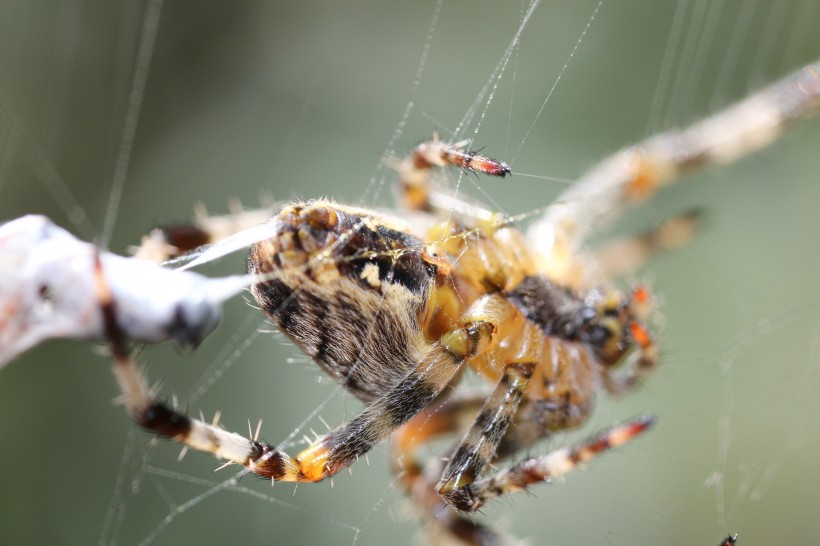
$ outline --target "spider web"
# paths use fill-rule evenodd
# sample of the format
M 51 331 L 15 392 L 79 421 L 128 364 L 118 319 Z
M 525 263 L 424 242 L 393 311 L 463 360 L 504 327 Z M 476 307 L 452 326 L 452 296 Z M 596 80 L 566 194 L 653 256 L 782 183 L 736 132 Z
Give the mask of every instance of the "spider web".
M 93 8 L 77 0 L 51 5 L 18 1 L 0 7 L 0 218 L 38 212 L 119 252 L 158 222 L 185 220 L 197 199 L 215 213 L 225 213 L 230 196 L 254 207 L 261 188 L 278 200 L 324 196 L 367 206 L 390 206 L 390 172 L 381 165 L 384 155 L 401 155 L 437 129 L 447 138 L 471 138 L 491 156 L 511 162 L 515 176 L 501 181 L 452 175 L 453 184 L 498 210 L 514 214 L 539 209 L 596 160 L 655 131 L 686 124 L 819 56 L 820 11 L 811 0 L 784 3 L 680 1 L 674 4 L 597 2 L 537 6 L 451 2 L 388 7 L 378 2 L 321 2 L 296 6 L 244 1 L 221 7 L 192 2 L 126 2 Z M 620 400 L 602 399 L 584 432 L 564 435 L 533 450 L 538 453 L 643 411 L 660 417 L 652 433 L 557 483 L 492 505 L 479 517 L 535 544 L 717 544 L 727 532 L 740 532 L 740 544 L 807 543 L 820 536 L 815 514 L 814 462 L 820 454 L 817 389 L 820 366 L 820 310 L 815 279 L 820 257 L 813 244 L 818 222 L 818 123 L 795 129 L 772 148 L 737 164 L 688 178 L 618 224 L 618 232 L 629 233 L 696 206 L 709 211 L 703 234 L 685 249 L 660 257 L 639 273 L 663 299 L 663 365 L 641 390 Z M 417 521 L 392 483 L 383 446 L 330 483 L 312 486 L 270 485 L 227 469 L 213 474 L 213 457 L 190 453 L 178 463 L 178 445 L 152 445 L 110 401 L 116 392 L 104 357 L 92 355 L 85 344 L 55 342 L 30 352 L 0 374 L 0 543 L 154 544 L 246 542 L 370 544 L 407 543 L 418 533 Z M 240 432 L 261 417 L 263 438 L 296 451 L 313 435 L 354 415 L 361 408 L 280 336 L 267 334 L 260 314 L 235 300 L 218 332 L 190 356 L 165 346 L 144 353 L 149 375 L 194 412 L 223 410 L 223 425 Z M 239 256 L 205 268 L 209 274 L 231 273 L 243 267 Z

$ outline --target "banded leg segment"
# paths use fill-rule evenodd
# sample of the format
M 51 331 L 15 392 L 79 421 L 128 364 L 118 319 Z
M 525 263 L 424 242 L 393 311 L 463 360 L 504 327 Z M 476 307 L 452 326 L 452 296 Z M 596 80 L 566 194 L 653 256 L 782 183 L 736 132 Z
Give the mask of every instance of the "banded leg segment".
M 297 481 L 299 474 L 298 462 L 277 448 L 266 443 L 257 441 L 220 428 L 217 423 L 207 423 L 189 416 L 165 405 L 156 398 L 139 369 L 135 360 L 128 354 L 115 351 L 115 361 L 114 372 L 120 386 L 125 404 L 130 414 L 138 425 L 151 432 L 182 444 L 189 448 L 213 454 L 219 458 L 240 464 L 253 472 L 276 481 Z
M 462 439 L 451 458 L 436 489 L 447 504 L 460 511 L 475 511 L 474 503 L 470 493 L 469 485 L 477 479 L 485 465 L 493 459 L 498 445 L 504 437 L 511 422 L 517 411 L 535 367 L 533 363 L 515 363 L 507 366 L 498 385 L 477 416 L 471 428 Z
M 590 235 L 602 228 L 632 207 L 644 202 L 662 187 L 672 182 L 684 172 L 710 165 L 727 164 L 770 144 L 782 133 L 785 127 L 820 110 L 820 61 L 816 61 L 734 105 L 685 129 L 673 130 L 653 136 L 605 159 L 586 172 L 549 207 L 545 214 L 528 228 L 527 237 L 532 247 L 540 256 L 543 269 L 551 279 L 571 287 L 574 279 L 583 278 L 582 265 L 576 258 Z
M 586 277 L 580 284 L 582 289 L 588 289 L 633 273 L 660 253 L 677 249 L 690 243 L 699 232 L 703 223 L 703 211 L 694 209 L 668 219 L 640 233 L 625 237 L 607 241 L 586 253 L 581 253 L 578 257 L 579 261 L 591 261 L 590 266 L 583 269 Z
M 495 462 L 516 455 L 529 448 L 537 442 L 556 432 L 569 430 L 577 427 L 586 421 L 592 408 L 591 400 L 579 405 L 565 398 L 556 400 L 529 398 L 523 401 L 507 433 L 497 447 Z
M 437 438 L 464 430 L 473 422 L 477 413 L 486 401 L 486 395 L 475 395 L 466 397 L 453 397 L 443 400 L 439 403 L 435 402 L 416 415 L 396 431 L 391 437 L 392 462 L 394 466 L 394 472 L 421 472 L 422 465 L 418 461 L 416 457 L 416 448 Z
M 450 508 L 436 491 L 431 479 L 442 466 L 437 459 L 430 461 L 427 468 L 418 459 L 415 452 L 417 447 L 442 436 L 452 434 L 467 428 L 486 401 L 486 395 L 459 398 L 449 398 L 439 403 L 433 403 L 400 428 L 391 438 L 393 470 L 397 477 L 397 482 L 405 491 L 416 506 L 424 524 L 426 537 L 429 543 L 450 543 L 454 537 L 458 542 L 474 546 L 500 546 L 507 543 L 493 530 Z
M 256 467 L 264 467 L 266 476 L 278 480 L 298 475 L 298 467 L 293 460 L 277 448 L 220 428 L 217 422 L 209 424 L 168 407 L 158 400 L 129 352 L 127 340 L 118 322 L 116 303 L 104 273 L 101 260 L 97 254 L 94 269 L 96 288 L 106 334 L 115 362 L 113 370 L 122 393 L 122 399 L 133 419 L 143 428 L 196 450 L 212 453 L 218 457 L 244 466 L 258 474 Z
M 134 257 L 160 263 L 186 254 L 204 245 L 214 244 L 238 233 L 266 224 L 270 218 L 273 207 L 272 199 L 263 199 L 260 208 L 247 210 L 236 200 L 229 201 L 229 214 L 215 216 L 209 215 L 202 204 L 195 207 L 194 217 L 190 222 L 154 228 L 148 235 L 143 236 L 139 246 L 130 247 L 129 251 Z
M 445 211 L 451 210 L 448 205 L 459 207 L 472 207 L 458 200 L 449 201 L 447 197 L 434 189 L 431 180 L 434 169 L 453 167 L 474 173 L 481 173 L 502 178 L 511 173 L 509 166 L 505 163 L 482 155 L 475 151 L 467 148 L 469 141 L 463 141 L 452 144 L 441 141 L 437 131 L 431 140 L 419 144 L 408 157 L 401 160 L 396 159 L 388 160 L 388 164 L 397 172 L 399 200 L 403 207 L 412 210 L 431 212 L 436 210 Z
M 477 510 L 487 502 L 500 496 L 523 490 L 534 484 L 548 482 L 554 477 L 558 477 L 566 474 L 598 455 L 613 448 L 618 447 L 644 432 L 653 424 L 654 418 L 647 416 L 641 416 L 625 423 L 614 426 L 576 445 L 558 450 L 543 456 L 526 459 L 487 478 L 466 486 L 467 492 L 473 501 L 472 510 Z

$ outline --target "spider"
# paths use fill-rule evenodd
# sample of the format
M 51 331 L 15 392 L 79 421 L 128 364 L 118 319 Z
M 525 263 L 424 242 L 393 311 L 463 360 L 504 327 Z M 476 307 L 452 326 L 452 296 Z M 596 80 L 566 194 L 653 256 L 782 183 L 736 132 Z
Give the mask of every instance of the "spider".
M 317 482 L 331 477 L 389 438 L 399 481 L 433 526 L 469 544 L 496 543 L 500 537 L 466 517 L 494 499 L 562 475 L 603 452 L 637 437 L 654 423 L 650 416 L 639 416 L 567 448 L 518 461 L 502 470 L 486 470 L 556 431 L 576 428 L 587 420 L 599 389 L 618 396 L 634 389 L 659 363 L 658 349 L 644 324 L 651 312 L 651 297 L 642 285 L 625 294 L 612 283 L 658 251 L 684 244 L 695 230 L 697 215 L 683 214 L 640 235 L 589 251 L 581 248 L 588 235 L 620 212 L 645 200 L 681 170 L 711 162 L 729 161 L 774 139 L 785 124 L 814 110 L 820 101 L 819 66 L 815 63 L 714 117 L 682 131 L 660 134 L 603 162 L 576 183 L 525 236 L 514 227 L 515 221 L 441 191 L 433 182 L 433 169 L 451 167 L 503 177 L 511 172 L 506 164 L 435 137 L 392 166 L 398 173 L 398 194 L 409 222 L 390 215 L 322 200 L 292 203 L 275 213 L 268 227 L 273 235 L 253 244 L 247 266 L 255 278 L 251 291 L 258 305 L 276 325 L 337 382 L 367 405 L 361 414 L 323 435 L 299 454 L 290 454 L 253 436 L 245 437 L 192 417 L 157 400 L 130 354 L 129 341 L 101 261 L 95 261 L 95 275 L 105 339 L 110 343 L 125 404 L 141 427 L 191 448 L 212 453 L 272 481 Z M 442 470 L 417 458 L 419 444 L 446 435 L 460 435 Z M 185 251 L 185 241 L 205 242 L 211 235 L 205 225 L 157 232 L 162 248 Z M 455 386 L 469 369 L 495 385 L 489 394 L 457 396 Z
M 366 404 L 363 413 L 318 439 L 309 448 L 294 456 L 258 439 L 258 433 L 245 438 L 160 403 L 131 354 L 130 343 L 172 339 L 194 345 L 215 327 L 217 302 L 202 297 L 202 290 L 226 294 L 237 289 L 210 288 L 200 275 L 165 270 L 142 260 L 113 257 L 82 242 L 78 251 L 65 232 L 56 239 L 24 240 L 19 255 L 11 253 L 16 228 L 34 222 L 38 234 L 55 231 L 42 221 L 21 220 L 4 225 L 1 240 L 6 257 L 53 259 L 2 270 L 13 308 L 2 326 L 20 328 L 3 345 L 4 361 L 38 340 L 8 349 L 29 330 L 51 320 L 58 335 L 106 340 L 111 347 L 124 402 L 138 424 L 158 435 L 216 455 L 274 481 L 315 482 L 329 478 L 389 437 L 400 482 L 432 528 L 472 544 L 500 542 L 494 531 L 472 522 L 467 515 L 491 500 L 564 474 L 584 462 L 645 432 L 653 419 L 643 415 L 551 454 L 525 458 L 501 470 L 486 470 L 556 431 L 577 427 L 587 419 L 599 389 L 618 395 L 633 389 L 659 362 L 658 349 L 643 324 L 651 313 L 651 297 L 641 285 L 624 294 L 613 286 L 614 281 L 661 250 L 685 244 L 697 225 L 697 215 L 683 214 L 643 234 L 588 250 L 584 240 L 617 214 L 645 200 L 683 169 L 734 159 L 774 140 L 785 125 L 820 107 L 820 65 L 814 63 L 728 109 L 684 130 L 660 134 L 606 159 L 579 179 L 524 235 L 515 226 L 519 218 L 507 218 L 444 191 L 435 184 L 434 169 L 451 167 L 498 176 L 510 174 L 508 165 L 469 150 L 465 143 L 447 144 L 436 137 L 416 148 L 407 159 L 393 162 L 405 219 L 322 200 L 289 204 L 276 213 L 249 254 L 253 296 L 272 321 L 342 386 Z M 197 225 L 157 232 L 148 240 L 162 251 L 174 253 L 226 234 L 215 229 L 221 219 L 204 219 Z M 431 439 L 460 435 L 443 468 L 418 458 L 418 447 Z M 135 292 L 166 282 L 154 273 L 181 283 L 165 294 L 168 306 L 123 297 L 123 281 Z M 461 396 L 455 386 L 469 368 L 495 386 L 489 394 Z M 53 265 L 55 247 L 70 256 L 84 282 L 66 280 Z M 71 334 L 61 329 L 61 312 L 84 328 Z
M 405 471 L 410 468 L 411 461 L 409 456 L 404 456 L 401 462 L 401 469 L 407 473 L 403 475 L 410 476 L 411 474 Z M 429 492 L 434 490 L 435 483 L 430 484 L 426 484 L 421 480 L 417 480 L 413 483 L 421 488 L 422 485 L 431 485 L 431 487 L 423 487 L 424 491 Z M 581 277 L 566 273 L 561 276 L 566 282 L 571 283 L 575 279 L 577 282 Z M 102 271 L 107 275 L 101 275 L 100 278 L 104 280 L 110 281 L 112 276 L 110 271 Z M 580 268 L 585 275 L 591 273 L 594 269 Z M 640 299 L 636 296 L 640 295 L 640 292 L 636 292 L 636 294 L 633 298 L 633 303 Z M 448 406 L 444 405 L 440 411 L 446 410 Z M 451 404 L 455 403 L 455 401 L 447 401 L 447 404 Z M 122 318 L 120 312 L 116 315 L 120 319 Z M 441 207 L 450 210 L 451 207 Z M 469 412 L 465 410 L 464 414 L 469 414 Z M 446 512 L 443 514 L 450 514 L 450 512 Z M 465 233 L 470 230 L 465 229 Z M 420 500 L 424 503 L 424 498 Z M 413 446 L 409 446 L 411 447 L 407 449 L 412 449 Z M 500 224 L 495 224 L 499 227 L 500 227 Z M 413 455 L 413 453 L 409 453 L 408 455 Z M 434 498 L 435 502 L 439 501 Z M 614 275 L 610 275 L 610 277 L 614 277 Z M 129 341 L 132 341 L 129 336 Z M 600 258 L 599 256 L 595 258 Z M 595 261 L 600 261 L 599 259 Z M 115 335 L 111 337 L 116 337 Z M 435 201 L 434 199 L 431 201 Z M 114 299 L 116 300 L 116 296 Z M 432 195 L 435 196 L 435 194 Z
M 333 476 L 393 434 L 396 468 L 407 491 L 451 534 L 472 543 L 486 543 L 492 533 L 462 517 L 492 499 L 566 473 L 580 463 L 643 432 L 653 423 L 651 417 L 641 417 L 610 429 L 574 447 L 519 462 L 507 470 L 481 477 L 485 465 L 511 456 L 554 431 L 575 427 L 585 422 L 600 384 L 616 394 L 628 391 L 657 364 L 657 350 L 640 321 L 642 292 L 630 297 L 610 288 L 578 292 L 542 274 L 522 235 L 509 221 L 468 203 L 441 209 L 438 200 L 453 203 L 429 185 L 431 169 L 452 166 L 502 177 L 510 172 L 507 165 L 465 149 L 465 143 L 448 145 L 437 138 L 418 146 L 410 157 L 395 164 L 401 201 L 417 216 L 412 224 L 371 211 L 318 200 L 284 206 L 271 221 L 273 237 L 252 245 L 248 269 L 263 280 L 251 286 L 255 301 L 274 323 L 333 378 L 368 406 L 360 415 L 317 440 L 311 447 L 293 456 L 255 438 L 247 439 L 191 418 L 157 401 L 146 387 L 125 347 L 126 337 L 119 332 L 116 304 L 104 288 L 100 296 L 108 333 L 119 365 L 115 369 L 131 413 L 142 427 L 196 449 L 209 451 L 272 481 L 317 482 Z M 464 432 L 437 484 L 429 483 L 414 452 L 421 440 Z M 453 388 L 469 367 L 496 385 L 489 395 L 452 398 Z M 161 233 L 176 246 L 206 237 L 181 237 L 198 230 L 176 227 Z M 623 375 L 612 372 L 636 344 L 639 356 Z M 473 425 L 461 432 L 461 423 L 472 414 Z

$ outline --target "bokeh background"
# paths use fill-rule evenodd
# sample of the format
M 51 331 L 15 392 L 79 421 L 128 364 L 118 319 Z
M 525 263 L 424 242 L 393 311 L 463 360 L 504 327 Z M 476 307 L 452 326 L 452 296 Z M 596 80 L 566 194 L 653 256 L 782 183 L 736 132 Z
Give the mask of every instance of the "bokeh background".
M 438 129 L 445 135 L 458 125 L 515 35 L 525 6 L 511 2 L 444 1 L 439 12 L 434 1 L 389 3 L 368 0 L 283 2 L 5 1 L 0 3 L 0 219 L 41 212 L 87 239 L 101 233 L 142 38 L 156 32 L 121 205 L 110 247 L 121 253 L 155 224 L 185 220 L 198 200 L 214 213 L 226 213 L 231 197 L 253 207 L 264 192 L 279 200 L 325 196 L 356 204 L 390 205 L 390 186 L 379 182 L 381 159 L 412 96 L 420 57 L 430 46 L 409 115 L 393 150 L 405 151 Z M 730 166 L 691 176 L 615 226 L 623 234 L 696 206 L 709 212 L 702 235 L 686 249 L 660 257 L 639 274 L 662 296 L 664 365 L 638 393 L 617 401 L 603 399 L 584 434 L 645 411 L 659 416 L 654 432 L 559 483 L 489 506 L 481 519 L 537 544 L 717 544 L 727 532 L 740 532 L 742 545 L 815 542 L 820 538 L 818 519 L 820 312 L 817 284 L 820 222 L 820 123 L 816 120 L 794 130 L 770 149 Z M 383 448 L 327 485 L 274 488 L 252 477 L 210 494 L 211 486 L 231 477 L 233 470 L 211 473 L 218 461 L 197 453 L 176 462 L 177 446 L 153 446 L 110 401 L 118 394 L 106 360 L 85 343 L 54 341 L 38 347 L 0 371 L 0 544 L 222 544 L 405 544 L 417 537 L 418 523 L 392 485 Z M 507 67 L 474 142 L 490 155 L 512 161 L 514 172 L 573 179 L 596 160 L 657 130 L 688 123 L 820 55 L 820 14 L 813 0 L 777 2 L 646 2 L 604 2 L 539 118 L 537 114 L 595 8 L 595 2 L 544 2 L 536 11 Z M 223 410 L 223 425 L 243 432 L 247 419 L 264 418 L 263 436 L 274 443 L 324 429 L 313 410 L 330 423 L 340 422 L 360 409 L 280 336 L 253 333 L 267 327 L 244 299 L 229 303 L 223 326 L 192 355 L 164 346 L 144 353 L 150 374 L 195 411 Z M 525 213 L 550 202 L 564 185 L 520 174 L 501 181 L 479 179 L 480 198 L 509 213 Z M 44 182 L 59 176 L 93 226 L 76 225 L 77 213 Z M 244 258 L 237 254 L 206 270 L 211 275 L 242 271 Z M 662 68 L 676 12 L 681 25 L 668 74 Z M 541 452 L 579 436 L 577 432 L 538 447 Z

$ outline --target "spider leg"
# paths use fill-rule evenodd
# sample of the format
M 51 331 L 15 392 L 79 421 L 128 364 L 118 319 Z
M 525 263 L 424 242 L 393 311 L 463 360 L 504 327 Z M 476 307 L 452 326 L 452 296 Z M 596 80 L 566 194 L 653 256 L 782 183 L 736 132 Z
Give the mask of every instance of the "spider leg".
M 369 406 L 358 416 L 348 423 L 319 439 L 317 443 L 297 456 L 301 474 L 309 481 L 317 481 L 332 475 L 353 462 L 428 405 L 445 389 L 467 359 L 486 348 L 496 327 L 490 322 L 470 322 L 464 327 L 452 329 L 441 338 L 415 369 L 410 371 L 405 378 Z
M 702 221 L 702 211 L 695 209 L 669 219 L 644 231 L 631 236 L 608 241 L 590 251 L 590 256 L 579 257 L 580 261 L 586 262 L 585 258 L 590 258 L 590 266 L 584 268 L 587 277 L 582 283 L 582 289 L 588 289 L 609 281 L 623 277 L 634 272 L 662 252 L 679 248 L 687 244 L 697 235 Z
M 467 141 L 452 144 L 441 142 L 436 131 L 432 140 L 421 143 L 405 158 L 400 160 L 394 159 L 389 161 L 390 166 L 397 172 L 397 185 L 398 201 L 406 210 L 439 213 L 443 215 L 454 215 L 468 226 L 497 225 L 502 216 L 474 203 L 470 202 L 436 189 L 433 180 L 434 170 L 448 167 L 460 169 L 465 173 L 481 173 L 502 178 L 511 173 L 509 166 L 505 163 L 479 154 L 478 151 L 466 150 Z
M 473 422 L 476 414 L 486 401 L 487 394 L 478 394 L 459 398 L 449 397 L 439 403 L 434 402 L 403 425 L 392 435 L 391 440 L 392 460 L 395 472 L 413 472 L 421 470 L 421 465 L 415 457 L 415 451 L 421 445 L 442 436 L 464 430 Z
M 738 535 L 737 533 L 733 534 L 730 534 L 725 538 L 723 540 L 718 546 L 732 546 L 736 544 Z
M 140 245 L 130 247 L 129 252 L 137 258 L 161 263 L 186 254 L 200 247 L 213 244 L 244 231 L 263 225 L 269 221 L 273 208 L 272 203 L 263 202 L 260 208 L 245 210 L 238 201 L 230 201 L 229 205 L 230 213 L 225 215 L 210 215 L 201 204 L 195 207 L 194 219 L 189 222 L 162 226 L 152 229 L 150 233 L 142 237 Z
M 446 466 L 436 490 L 447 504 L 461 511 L 475 511 L 469 487 L 480 474 L 484 466 L 494 458 L 497 446 L 504 436 L 520 404 L 533 373 L 535 363 L 514 363 L 505 367 L 503 374 L 497 386 L 482 408 L 470 429 L 461 440 Z
M 509 354 L 519 354 L 519 358 L 531 355 L 536 358 L 532 363 L 519 361 L 505 367 L 497 386 L 454 452 L 436 488 L 446 503 L 459 511 L 474 512 L 495 495 L 513 491 L 554 475 L 567 472 L 574 466 L 609 448 L 618 446 L 647 428 L 651 421 L 648 417 L 636 420 L 623 427 L 617 427 L 577 447 L 540 458 L 532 459 L 529 465 L 518 464 L 492 477 L 479 480 L 483 467 L 492 460 L 509 455 L 541 438 L 553 430 L 575 426 L 583 421 L 588 413 L 591 399 L 583 396 L 572 398 L 568 390 L 566 399 L 545 392 L 540 400 L 538 388 L 528 389 L 539 351 L 538 344 L 524 343 L 530 349 Z M 657 351 L 651 339 L 636 320 L 624 324 L 631 329 L 631 336 L 639 346 L 637 356 L 623 382 L 623 386 L 633 386 L 657 364 Z M 494 345 L 493 351 L 484 354 L 504 358 L 503 347 Z M 525 425 L 507 434 L 511 420 Z M 603 369 L 604 378 L 609 370 Z M 534 387 L 541 386 L 534 380 Z
M 592 408 L 592 403 L 578 404 L 568 400 L 560 400 L 536 399 L 529 398 L 522 402 L 507 433 L 497 447 L 495 462 L 522 452 L 540 440 L 555 432 L 574 428 L 582 424 L 587 418 Z
M 526 237 L 541 258 L 541 264 L 550 278 L 569 286 L 582 272 L 583 265 L 576 258 L 588 237 L 634 206 L 644 202 L 665 185 L 671 183 L 685 172 L 710 165 L 727 164 L 774 142 L 787 126 L 816 112 L 820 107 L 820 61 L 815 61 L 729 108 L 681 130 L 673 130 L 653 136 L 629 148 L 618 152 L 598 163 L 585 173 L 549 207 L 544 216 L 530 226 Z
M 449 398 L 439 404 L 433 403 L 400 428 L 392 438 L 393 464 L 399 483 L 417 506 L 431 536 L 441 533 L 469 545 L 500 545 L 508 542 L 494 530 L 474 521 L 466 515 L 448 506 L 436 491 L 432 478 L 441 467 L 437 461 L 431 461 L 426 470 L 415 456 L 415 450 L 420 444 L 467 428 L 488 398 L 484 394 L 461 398 Z M 590 405 L 579 407 L 567 402 L 525 399 L 521 404 L 510 426 L 498 446 L 493 461 L 496 462 L 520 452 L 554 431 L 571 428 L 586 420 Z
M 603 384 L 609 394 L 613 396 L 621 396 L 631 391 L 643 382 L 644 378 L 653 372 L 656 367 L 658 362 L 656 359 L 639 357 L 624 373 L 618 373 L 613 370 L 608 370 L 603 376 Z
M 467 486 L 471 504 L 467 508 L 474 512 L 487 502 L 502 495 L 509 494 L 525 489 L 531 485 L 550 481 L 554 477 L 558 477 L 564 475 L 603 452 L 623 444 L 647 430 L 653 423 L 653 417 L 641 416 L 603 431 L 596 435 L 573 446 L 557 450 L 543 456 L 528 458 L 507 468 Z
M 448 398 L 440 403 L 433 403 L 402 426 L 391 438 L 393 471 L 397 476 L 397 482 L 405 491 L 416 506 L 425 525 L 425 532 L 430 543 L 448 543 L 448 539 L 456 538 L 461 543 L 478 546 L 502 545 L 507 543 L 493 530 L 448 507 L 435 490 L 430 471 L 442 470 L 437 460 L 429 462 L 427 469 L 417 458 L 415 452 L 417 447 L 438 437 L 466 429 L 486 400 L 486 393 L 460 398 Z
M 489 321 L 475 320 L 447 332 L 432 347 L 414 369 L 409 371 L 403 379 L 370 405 L 356 418 L 319 439 L 316 444 L 293 458 L 274 446 L 230 432 L 191 417 L 166 406 L 157 400 L 128 350 L 126 338 L 118 325 L 116 306 L 98 258 L 95 269 L 95 278 L 106 331 L 116 363 L 114 368 L 127 408 L 139 425 L 148 430 L 198 450 L 212 453 L 217 456 L 242 465 L 258 475 L 278 481 L 316 482 L 332 475 L 353 462 L 430 403 L 446 388 L 468 358 L 486 349 L 496 326 Z M 483 299 L 473 305 L 481 305 Z

